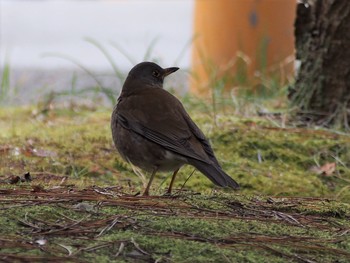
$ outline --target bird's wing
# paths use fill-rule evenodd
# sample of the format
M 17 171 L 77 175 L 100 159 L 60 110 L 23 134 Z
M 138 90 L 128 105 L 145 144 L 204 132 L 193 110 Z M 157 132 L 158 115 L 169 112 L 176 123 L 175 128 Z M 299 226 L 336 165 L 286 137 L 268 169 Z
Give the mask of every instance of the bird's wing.
M 133 95 L 121 99 L 117 107 L 118 121 L 125 129 L 130 129 L 151 141 L 158 144 L 171 151 L 188 158 L 192 158 L 206 163 L 210 163 L 213 155 L 210 145 L 206 140 L 203 134 L 189 117 L 181 104 L 176 98 L 166 91 L 161 89 L 148 89 L 144 92 L 140 91 Z
M 183 107 L 183 114 L 186 115 L 185 119 L 191 131 L 201 144 L 204 150 L 208 156 L 213 162 L 219 166 L 220 166 L 216 158 L 209 142 L 203 133 L 200 129 L 191 118 L 185 110 Z

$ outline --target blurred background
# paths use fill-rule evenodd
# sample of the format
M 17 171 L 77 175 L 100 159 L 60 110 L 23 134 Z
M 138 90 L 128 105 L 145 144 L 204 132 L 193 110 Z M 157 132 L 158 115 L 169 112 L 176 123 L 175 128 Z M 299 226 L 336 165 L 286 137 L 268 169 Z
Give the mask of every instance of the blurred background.
M 7 58 L 14 67 L 34 67 L 48 69 L 60 67 L 74 67 L 69 63 L 61 60 L 41 58 L 46 52 L 58 52 L 79 58 L 81 63 L 91 68 L 101 70 L 106 70 L 110 67 L 98 50 L 87 43 L 84 43 L 84 38 L 91 38 L 108 45 L 114 43 L 125 49 L 137 61 L 142 60 L 146 50 L 154 42 L 154 50 L 153 55 L 167 64 L 174 63 L 180 54 L 181 50 L 191 38 L 192 32 L 192 17 L 193 1 L 181 0 L 162 1 L 158 0 L 104 1 L 99 0 L 93 1 L 73 1 L 69 0 L 51 1 L 31 1 L 1 0 L 1 44 L 2 64 Z M 119 52 L 113 52 L 113 57 L 121 68 L 129 69 L 131 63 Z M 181 66 L 189 66 L 189 49 L 179 62 Z M 112 52 L 114 48 L 107 48 Z
M 132 66 L 142 61 L 154 61 L 164 67 L 178 66 L 182 69 L 175 75 L 170 76 L 165 86 L 181 95 L 190 90 L 193 94 L 204 97 L 223 97 L 224 93 L 231 92 L 231 97 L 257 96 L 261 98 L 276 96 L 285 99 L 286 86 L 294 80 L 294 37 L 293 26 L 295 15 L 296 0 L 127 0 L 40 0 L 0 0 L 0 60 L 1 88 L 0 99 L 3 104 L 30 104 L 42 100 L 56 99 L 62 95 L 77 95 L 80 99 L 84 96 L 102 97 L 102 102 L 114 102 L 126 75 Z
M 177 65 L 184 69 L 188 69 L 190 65 L 190 45 L 192 34 L 192 16 L 194 2 L 189 0 L 147 0 L 115 1 L 109 0 L 81 1 L 62 0 L 32 1 L 0 0 L 0 56 L 1 70 L 3 74 L 5 66 L 10 67 L 10 82 L 12 87 L 11 102 L 27 104 L 37 101 L 40 96 L 50 91 L 63 91 L 72 85 L 72 80 L 75 79 L 76 89 L 96 85 L 96 80 L 90 76 L 86 71 L 92 72 L 104 86 L 117 89 L 120 85 L 120 79 L 116 78 L 114 70 L 104 51 L 109 54 L 116 69 L 122 74 L 127 73 L 133 65 L 144 60 L 155 60 L 165 67 Z M 187 78 L 181 77 L 179 89 L 187 89 Z M 79 65 L 83 66 L 86 70 L 81 69 Z

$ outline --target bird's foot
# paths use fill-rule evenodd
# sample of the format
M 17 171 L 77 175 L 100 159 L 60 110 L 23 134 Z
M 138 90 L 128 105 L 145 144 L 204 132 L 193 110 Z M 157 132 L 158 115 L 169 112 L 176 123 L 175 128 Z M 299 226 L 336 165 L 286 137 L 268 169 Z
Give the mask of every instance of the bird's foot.
M 147 190 L 146 189 L 142 195 L 143 196 L 144 196 L 148 197 L 149 195 L 149 191 Z
M 171 197 L 172 195 L 171 190 L 170 192 L 168 191 L 164 193 L 163 196 L 166 197 Z
M 173 193 L 170 191 L 168 191 L 164 193 L 163 196 L 163 197 L 167 197 L 176 198 L 180 196 L 178 192 Z

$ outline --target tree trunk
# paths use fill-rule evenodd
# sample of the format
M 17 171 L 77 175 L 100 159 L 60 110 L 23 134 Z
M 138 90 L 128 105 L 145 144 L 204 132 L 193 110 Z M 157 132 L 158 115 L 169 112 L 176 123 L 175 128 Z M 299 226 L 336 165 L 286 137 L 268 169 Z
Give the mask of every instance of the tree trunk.
M 296 58 L 300 60 L 301 64 L 295 85 L 291 90 L 289 96 L 293 105 L 297 107 L 299 116 L 302 116 L 302 120 L 325 126 L 334 125 L 339 125 L 342 127 L 349 128 L 350 120 L 350 16 L 350 4 L 349 0 L 304 0 L 303 3 L 299 3 L 297 7 L 297 17 L 295 23 L 296 49 L 297 49 Z

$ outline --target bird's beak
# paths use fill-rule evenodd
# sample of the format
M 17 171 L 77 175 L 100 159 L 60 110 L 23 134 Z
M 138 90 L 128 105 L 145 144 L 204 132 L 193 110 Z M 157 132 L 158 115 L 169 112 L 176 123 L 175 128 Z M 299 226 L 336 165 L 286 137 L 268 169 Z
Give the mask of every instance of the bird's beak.
M 180 68 L 176 67 L 172 67 L 168 68 L 165 68 L 164 71 L 164 77 L 165 77 L 178 70 Z

